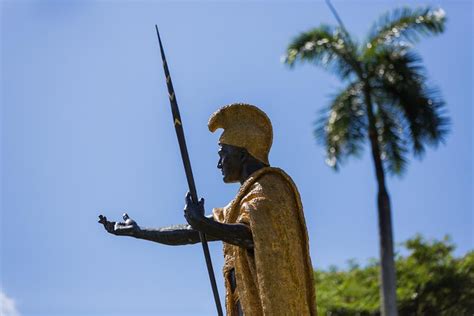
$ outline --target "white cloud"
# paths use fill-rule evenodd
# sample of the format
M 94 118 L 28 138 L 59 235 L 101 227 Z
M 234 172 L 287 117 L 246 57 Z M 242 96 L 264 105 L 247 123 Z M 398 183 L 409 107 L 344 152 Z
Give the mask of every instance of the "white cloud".
M 0 290 L 0 316 L 18 316 L 20 315 L 16 308 L 15 301 L 11 298 L 7 296 L 4 292 Z

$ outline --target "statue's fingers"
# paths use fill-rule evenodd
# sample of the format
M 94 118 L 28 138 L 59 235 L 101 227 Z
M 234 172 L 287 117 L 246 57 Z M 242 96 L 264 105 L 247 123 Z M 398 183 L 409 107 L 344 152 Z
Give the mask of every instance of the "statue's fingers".
M 99 215 L 99 221 L 97 222 L 104 224 L 102 223 L 106 222 L 106 217 L 102 215 Z
M 185 201 L 188 203 L 192 202 L 191 194 L 188 190 L 187 194 L 186 192 Z

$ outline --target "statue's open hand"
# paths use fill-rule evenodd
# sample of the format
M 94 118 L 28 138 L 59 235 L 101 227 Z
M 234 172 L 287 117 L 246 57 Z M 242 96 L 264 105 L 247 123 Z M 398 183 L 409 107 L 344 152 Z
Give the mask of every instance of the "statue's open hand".
M 197 204 L 192 199 L 190 192 L 186 193 L 185 201 L 184 216 L 189 224 L 194 227 L 195 226 L 199 224 L 204 217 L 204 200 L 202 197 Z
M 124 222 L 118 222 L 108 221 L 106 217 L 102 215 L 99 215 L 99 223 L 103 224 L 103 225 L 107 232 L 116 235 L 134 236 L 135 233 L 140 230 L 139 226 L 137 224 L 133 219 L 129 218 L 128 214 L 124 213 L 123 216 Z

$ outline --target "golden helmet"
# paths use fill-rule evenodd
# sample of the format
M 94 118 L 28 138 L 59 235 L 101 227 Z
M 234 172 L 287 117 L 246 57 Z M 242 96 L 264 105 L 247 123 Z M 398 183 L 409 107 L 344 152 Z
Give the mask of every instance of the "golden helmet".
M 224 130 L 218 141 L 222 144 L 226 144 L 245 148 L 253 157 L 268 165 L 269 165 L 268 155 L 273 141 L 273 135 L 271 122 L 267 115 L 260 109 L 253 105 L 241 103 L 235 103 L 222 107 L 211 115 L 208 124 L 208 128 L 212 132 L 221 127 Z

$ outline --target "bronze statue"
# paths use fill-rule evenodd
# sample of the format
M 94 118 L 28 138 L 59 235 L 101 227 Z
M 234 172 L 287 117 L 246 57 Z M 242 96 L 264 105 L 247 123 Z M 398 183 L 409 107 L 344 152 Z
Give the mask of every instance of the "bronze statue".
M 315 296 L 312 267 L 309 252 L 308 237 L 300 197 L 295 185 L 289 176 L 281 169 L 270 167 L 268 158 L 273 136 L 271 122 L 264 112 L 252 105 L 236 103 L 221 108 L 211 116 L 208 125 L 211 133 L 220 127 L 224 130 L 219 141 L 219 159 L 217 167 L 221 170 L 224 183 L 240 182 L 241 186 L 235 198 L 224 208 L 214 208 L 211 216 L 204 216 L 204 200 L 194 203 L 189 193 L 185 197 L 186 204 L 184 214 L 188 224 L 155 229 L 141 227 L 125 213 L 123 216 L 124 222 L 112 222 L 100 214 L 99 221 L 110 234 L 129 236 L 169 245 L 184 245 L 200 242 L 199 232 L 204 233 L 209 241 L 223 240 L 225 261 L 223 270 L 226 288 L 226 307 L 227 315 L 316 315 Z

